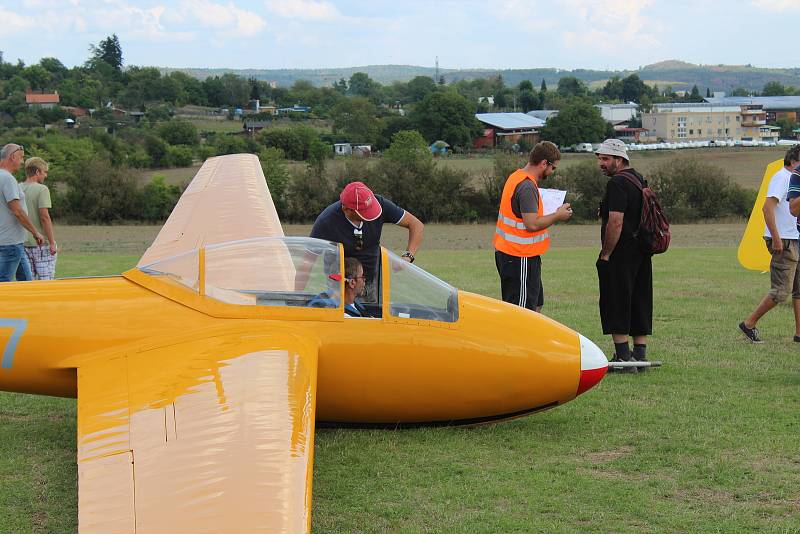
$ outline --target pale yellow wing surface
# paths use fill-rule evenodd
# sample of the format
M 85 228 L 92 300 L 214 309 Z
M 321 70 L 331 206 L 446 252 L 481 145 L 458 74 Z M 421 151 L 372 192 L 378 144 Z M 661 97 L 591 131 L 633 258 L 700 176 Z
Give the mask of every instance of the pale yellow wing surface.
M 153 243 L 143 255 L 137 266 L 141 267 L 163 259 L 179 255 L 200 248 L 204 245 L 260 237 L 280 237 L 284 235 L 274 204 L 270 195 L 258 157 L 250 154 L 236 154 L 210 158 L 204 163 L 183 194 Z
M 743 268 L 765 272 L 769 270 L 770 256 L 765 246 L 763 238 L 765 227 L 765 222 L 762 210 L 771 177 L 783 167 L 783 160 L 775 160 L 767 166 L 747 225 L 738 249 L 738 259 Z
M 222 532 L 306 532 L 310 530 L 311 494 L 317 362 L 317 346 L 289 335 L 255 337 L 240 333 L 175 344 L 95 362 L 78 369 L 79 529 L 81 533 Z

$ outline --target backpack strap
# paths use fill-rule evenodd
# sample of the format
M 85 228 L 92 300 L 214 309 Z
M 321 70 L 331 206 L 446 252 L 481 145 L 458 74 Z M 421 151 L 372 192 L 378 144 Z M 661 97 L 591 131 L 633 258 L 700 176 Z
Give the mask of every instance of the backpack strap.
M 626 169 L 618 173 L 619 176 L 622 176 L 632 183 L 641 191 L 643 191 L 644 185 L 642 181 L 631 171 Z

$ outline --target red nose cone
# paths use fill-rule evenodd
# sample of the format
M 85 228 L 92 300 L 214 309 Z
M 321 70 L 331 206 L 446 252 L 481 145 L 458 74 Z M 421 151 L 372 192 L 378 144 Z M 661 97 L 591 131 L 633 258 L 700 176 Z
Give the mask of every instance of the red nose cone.
M 580 374 L 580 378 L 576 396 L 581 394 L 593 387 L 602 380 L 607 371 L 608 367 L 601 367 L 599 368 L 586 370 L 582 370 Z

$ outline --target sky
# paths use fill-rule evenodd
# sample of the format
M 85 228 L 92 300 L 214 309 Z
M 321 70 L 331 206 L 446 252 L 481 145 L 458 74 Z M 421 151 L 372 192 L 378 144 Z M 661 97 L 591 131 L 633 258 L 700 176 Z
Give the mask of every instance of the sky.
M 795 67 L 800 61 L 779 43 L 790 43 L 792 28 L 783 24 L 787 19 L 800 17 L 800 0 L 732 0 L 716 3 L 689 0 L 224 0 L 0 0 L 0 47 L 7 62 L 37 63 L 42 57 L 56 57 L 69 67 L 82 64 L 89 55 L 88 48 L 115 32 L 120 37 L 125 65 L 208 68 L 324 68 L 390 64 L 433 66 L 437 56 L 441 68 L 541 68 L 626 70 L 673 58 L 697 64 L 749 64 L 760 67 Z

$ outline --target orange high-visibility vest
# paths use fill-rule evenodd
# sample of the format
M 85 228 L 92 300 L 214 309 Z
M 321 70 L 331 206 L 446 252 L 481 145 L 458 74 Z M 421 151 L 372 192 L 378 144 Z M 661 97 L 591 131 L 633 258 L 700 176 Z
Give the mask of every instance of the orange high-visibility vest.
M 510 255 L 521 257 L 529 257 L 542 255 L 548 250 L 550 241 L 547 229 L 533 232 L 526 229 L 522 218 L 515 215 L 513 211 L 511 202 L 515 189 L 524 179 L 530 179 L 539 187 L 535 177 L 528 175 L 521 169 L 511 174 L 505 184 L 502 195 L 493 243 L 495 249 Z M 538 216 L 543 216 L 543 205 L 541 195 L 537 188 L 538 200 Z

